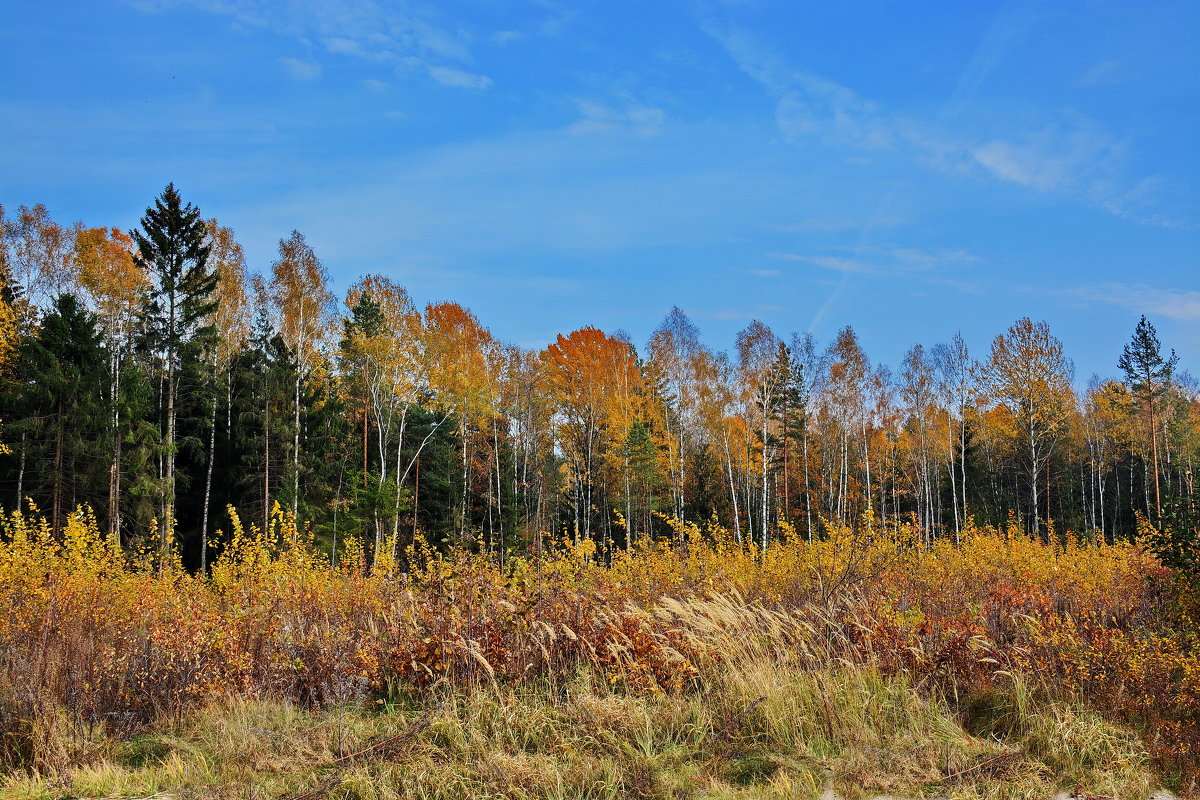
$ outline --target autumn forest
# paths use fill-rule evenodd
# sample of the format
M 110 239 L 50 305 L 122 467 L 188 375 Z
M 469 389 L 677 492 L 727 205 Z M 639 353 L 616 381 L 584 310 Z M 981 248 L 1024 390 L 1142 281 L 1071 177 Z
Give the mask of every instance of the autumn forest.
M 337 297 L 321 259 L 298 230 L 279 241 L 277 259 L 253 274 L 234 234 L 168 186 L 131 229 L 57 223 L 43 205 L 0 210 L 0 792 L 12 797 L 393 798 L 778 798 L 894 795 L 977 798 L 1146 797 L 1152 789 L 1200 790 L 1200 545 L 1194 473 L 1200 454 L 1200 393 L 1182 361 L 1144 315 L 1112 362 L 1114 377 L 1080 386 L 1065 348 L 1045 323 L 1021 317 L 978 353 L 961 338 L 912 346 L 897 366 L 873 362 L 849 325 L 828 342 L 750 322 L 726 353 L 712 350 L 683 310 L 673 307 L 643 348 L 624 334 L 584 326 L 535 351 L 499 342 L 470 311 L 451 301 L 420 306 L 387 275 L 365 275 Z
M 913 346 L 898 366 L 873 363 L 848 325 L 830 343 L 751 322 L 729 352 L 713 352 L 681 309 L 672 308 L 643 349 L 624 336 L 582 326 L 535 352 L 499 342 L 470 311 L 450 301 L 418 307 L 402 287 L 382 275 L 365 275 L 337 298 L 319 256 L 296 230 L 279 242 L 278 257 L 262 275 L 250 273 L 233 231 L 207 219 L 169 187 L 131 231 L 56 223 L 40 204 L 2 216 L 6 352 L 0 409 L 6 453 L 0 459 L 0 505 L 11 510 L 30 503 L 56 527 L 83 505 L 124 545 L 144 546 L 151 529 L 193 569 L 204 569 L 221 546 L 230 508 L 263 526 L 275 503 L 310 525 L 322 549 L 335 561 L 340 540 L 364 535 L 370 549 L 403 547 L 418 530 L 440 546 L 479 547 L 501 561 L 507 552 L 539 550 L 547 533 L 594 540 L 603 553 L 671 535 L 670 518 L 720 524 L 765 549 L 787 527 L 812 540 L 831 522 L 844 523 L 871 513 L 877 526 L 912 522 L 927 540 L 953 539 L 968 522 L 999 526 L 1014 517 L 1025 530 L 1044 536 L 1072 530 L 1112 542 L 1133 535 L 1139 514 L 1156 523 L 1194 508 L 1194 465 L 1200 453 L 1200 396 L 1145 318 L 1113 361 L 1114 377 L 1077 390 L 1070 357 L 1045 323 L 1019 319 L 984 352 L 970 352 L 962 339 Z

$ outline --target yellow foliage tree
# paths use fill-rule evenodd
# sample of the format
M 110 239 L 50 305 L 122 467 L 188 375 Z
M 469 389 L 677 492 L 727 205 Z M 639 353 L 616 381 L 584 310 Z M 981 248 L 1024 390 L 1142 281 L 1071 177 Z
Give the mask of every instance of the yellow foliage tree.
M 1003 407 L 1008 413 L 994 418 L 1004 427 L 1003 433 L 1022 458 L 1029 483 L 1031 528 L 1035 533 L 1040 527 L 1040 489 L 1046 464 L 1066 430 L 1075 399 L 1070 383 L 1074 365 L 1064 354 L 1061 341 L 1052 335 L 1046 322 L 1033 323 L 1029 318 L 1021 318 L 1005 333 L 995 338 L 982 374 L 992 403 Z

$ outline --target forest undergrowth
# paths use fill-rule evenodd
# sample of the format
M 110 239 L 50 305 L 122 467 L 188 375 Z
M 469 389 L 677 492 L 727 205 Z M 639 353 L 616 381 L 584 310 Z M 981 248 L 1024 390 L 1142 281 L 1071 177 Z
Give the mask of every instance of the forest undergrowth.
M 1078 784 L 1102 796 L 1143 797 L 1157 784 L 1188 794 L 1200 788 L 1200 652 L 1195 596 L 1138 543 L 1105 544 L 1052 534 L 1046 542 L 1009 529 L 966 529 L 957 541 L 922 542 L 913 530 L 864 519 L 857 527 L 830 526 L 812 543 L 790 531 L 764 553 L 719 528 L 671 521 L 674 538 L 605 557 L 592 543 L 566 540 L 541 555 L 437 554 L 422 543 L 368 547 L 351 539 L 333 566 L 289 515 L 277 510 L 267 531 L 234 523 L 207 578 L 149 552 L 130 555 L 105 538 L 85 511 L 77 513 L 57 537 L 34 513 L 6 518 L 0 552 L 0 793 L 31 797 L 184 795 L 202 797 L 298 796 L 315 791 L 333 797 L 814 797 L 828 785 L 849 796 L 882 791 L 923 796 L 1042 797 Z

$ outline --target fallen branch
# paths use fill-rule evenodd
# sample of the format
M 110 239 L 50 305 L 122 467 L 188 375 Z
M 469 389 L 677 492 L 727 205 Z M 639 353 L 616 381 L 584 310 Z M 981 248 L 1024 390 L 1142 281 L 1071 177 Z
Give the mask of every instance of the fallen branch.
M 1007 757 L 1011 757 L 1017 754 L 1017 751 L 1007 751 L 954 773 L 948 775 L 943 778 L 941 782 L 948 782 L 968 773 L 976 770 Z

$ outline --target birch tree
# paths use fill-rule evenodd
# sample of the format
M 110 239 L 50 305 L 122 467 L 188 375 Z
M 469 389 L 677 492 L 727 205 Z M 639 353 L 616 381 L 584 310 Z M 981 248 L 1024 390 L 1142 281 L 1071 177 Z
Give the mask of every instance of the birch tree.
M 326 337 L 331 329 L 334 298 L 328 287 L 328 276 L 324 266 L 299 231 L 293 230 L 287 239 L 280 240 L 277 259 L 272 265 L 271 289 L 279 309 L 279 333 L 292 354 L 297 366 L 294 382 L 294 437 L 292 450 L 293 512 L 298 513 L 300 490 L 302 385 L 325 356 L 323 351 Z
M 212 382 L 208 426 L 209 436 L 203 505 L 201 519 L 201 545 L 200 564 L 201 574 L 206 574 L 208 559 L 208 538 L 213 471 L 216 458 L 216 442 L 218 395 L 218 384 L 224 382 L 226 414 L 226 437 L 232 429 L 232 376 L 231 369 L 235 356 L 245 347 L 250 335 L 250 305 L 246 289 L 246 269 L 244 252 L 231 229 L 218 225 L 215 219 L 209 219 L 206 225 L 212 248 L 210 259 L 218 276 L 216 291 L 217 302 L 209 320 L 217 335 L 216 344 L 209 353 L 210 378 Z
M 1066 429 L 1074 402 L 1070 381 L 1074 365 L 1064 354 L 1061 342 L 1051 334 L 1047 324 L 1022 318 L 993 340 L 989 357 L 982 372 L 991 400 L 1008 413 L 1002 418 L 1006 434 L 1022 455 L 1028 484 L 1030 503 L 1031 531 L 1039 532 L 1041 523 L 1040 493 L 1045 466 Z

